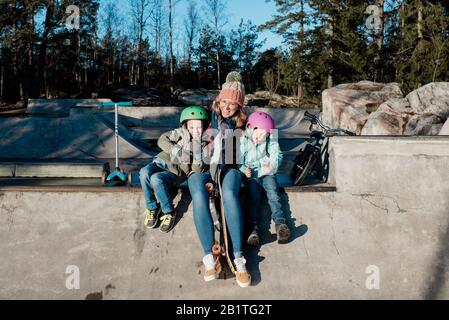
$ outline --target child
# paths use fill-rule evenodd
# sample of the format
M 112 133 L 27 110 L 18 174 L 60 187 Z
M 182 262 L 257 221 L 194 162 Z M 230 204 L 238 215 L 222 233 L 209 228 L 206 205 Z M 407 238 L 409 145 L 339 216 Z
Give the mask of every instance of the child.
M 207 149 L 206 142 L 202 142 L 202 137 L 203 131 L 208 127 L 208 115 L 204 108 L 197 106 L 192 106 L 183 110 L 180 119 L 180 128 L 162 134 L 158 141 L 158 146 L 163 150 L 155 158 L 153 162 L 144 167 L 140 171 L 140 179 L 146 202 L 145 219 L 144 223 L 147 228 L 156 228 L 161 210 L 162 212 L 160 230 L 163 232 L 169 232 L 174 225 L 176 214 L 169 191 L 170 188 L 178 185 L 187 179 L 190 174 L 197 172 L 204 172 L 208 169 L 203 160 L 207 154 Z M 155 193 L 159 202 L 159 205 L 156 200 Z
M 276 139 L 272 139 L 270 131 L 275 129 L 274 121 L 270 115 L 266 113 L 256 111 L 249 116 L 245 135 L 241 137 L 240 144 L 240 148 L 242 159 L 242 163 L 240 169 L 247 178 L 243 181 L 249 190 L 250 198 L 249 225 L 251 233 L 247 240 L 248 244 L 254 246 L 259 245 L 259 237 L 257 223 L 257 216 L 260 209 L 260 199 L 261 187 L 266 191 L 268 202 L 271 209 L 271 216 L 275 223 L 276 232 L 278 239 L 278 243 L 287 243 L 290 236 L 290 231 L 283 212 L 277 182 L 275 175 L 282 161 L 282 153 Z

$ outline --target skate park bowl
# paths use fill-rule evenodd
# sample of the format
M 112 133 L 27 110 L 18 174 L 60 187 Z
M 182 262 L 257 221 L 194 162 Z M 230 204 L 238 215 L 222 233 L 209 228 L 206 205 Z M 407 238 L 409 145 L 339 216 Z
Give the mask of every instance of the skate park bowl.
M 449 299 L 449 293 L 449 214 L 449 169 L 449 136 L 425 137 L 332 137 L 330 141 L 330 174 L 327 186 L 283 187 L 281 198 L 292 234 L 288 245 L 277 244 L 267 202 L 263 197 L 260 219 L 262 246 L 255 248 L 244 248 L 248 269 L 252 276 L 252 285 L 245 289 L 239 288 L 233 276 L 227 273 L 212 283 L 204 283 L 202 261 L 203 253 L 194 225 L 191 198 L 187 189 L 173 194 L 178 211 L 175 227 L 167 234 L 143 226 L 144 198 L 139 185 L 110 188 L 102 186 L 97 175 L 107 161 L 114 157 L 113 132 L 107 123 L 109 115 L 94 108 L 74 107 L 67 114 L 55 116 L 31 115 L 0 117 L 0 176 L 0 254 L 5 258 L 0 265 L 0 298 L 5 299 L 347 299 Z M 136 168 L 150 161 L 154 153 L 125 135 L 121 137 L 124 163 Z M 295 139 L 285 139 L 284 152 L 295 151 L 301 143 L 302 133 Z M 68 178 L 48 167 L 50 163 L 66 165 L 72 177 Z M 242 192 L 241 203 L 244 213 L 248 208 L 246 194 Z M 138 117 L 126 116 L 135 119 L 137 128 L 144 128 Z M 79 286 L 73 285 L 74 270 L 79 279 Z

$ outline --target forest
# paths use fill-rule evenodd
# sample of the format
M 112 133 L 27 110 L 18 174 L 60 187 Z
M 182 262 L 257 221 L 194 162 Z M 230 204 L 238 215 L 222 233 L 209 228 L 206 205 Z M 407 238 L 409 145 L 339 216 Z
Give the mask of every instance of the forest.
M 4 103 L 20 103 L 25 108 L 29 98 L 89 98 L 104 95 L 105 88 L 121 88 L 134 87 L 155 88 L 168 97 L 178 90 L 202 88 L 219 89 L 229 71 L 238 70 L 242 75 L 248 93 L 262 90 L 297 97 L 302 104 L 320 104 L 322 91 L 339 84 L 366 80 L 385 83 L 398 82 L 405 94 L 427 83 L 449 81 L 449 0 L 369 0 L 271 0 L 276 8 L 271 19 L 260 25 L 242 19 L 239 25 L 229 26 L 229 18 L 222 12 L 230 12 L 226 0 L 124 0 L 120 2 L 108 0 L 16 0 L 0 0 L 0 100 Z M 261 50 L 263 43 L 260 33 L 267 30 L 282 36 L 283 46 Z M 181 1 L 185 2 L 185 10 L 175 10 Z M 129 12 L 124 9 L 123 2 L 130 8 Z M 183 23 L 173 24 L 175 18 Z

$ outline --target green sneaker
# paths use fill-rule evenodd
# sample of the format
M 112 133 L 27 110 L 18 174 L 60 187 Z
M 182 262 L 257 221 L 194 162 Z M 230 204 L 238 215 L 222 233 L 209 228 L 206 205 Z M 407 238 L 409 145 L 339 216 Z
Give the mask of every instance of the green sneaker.
M 160 226 L 160 230 L 165 233 L 167 233 L 173 228 L 176 216 L 176 212 L 174 211 L 164 215 L 160 218 L 161 222 Z
M 157 224 L 161 209 L 159 206 L 158 208 L 153 210 L 147 209 L 145 211 L 145 218 L 144 225 L 148 228 L 155 228 Z

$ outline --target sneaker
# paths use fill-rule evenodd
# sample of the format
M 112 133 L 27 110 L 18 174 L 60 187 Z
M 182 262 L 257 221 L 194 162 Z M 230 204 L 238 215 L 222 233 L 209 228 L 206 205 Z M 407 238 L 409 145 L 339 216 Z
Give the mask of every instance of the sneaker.
M 246 260 L 242 257 L 234 259 L 234 263 L 236 267 L 236 274 L 235 272 L 237 284 L 241 287 L 244 288 L 249 286 L 251 281 L 251 277 L 246 268 Z
M 254 228 L 250 235 L 249 236 L 247 240 L 247 244 L 254 247 L 259 246 L 260 241 L 257 228 Z
M 288 243 L 289 237 L 290 239 L 291 232 L 288 226 L 284 223 L 276 223 L 275 226 L 278 242 L 279 244 L 283 244 Z
M 153 210 L 147 209 L 146 209 L 144 213 L 145 217 L 144 225 L 148 228 L 154 228 L 156 227 L 160 212 L 161 212 L 161 210 L 158 206 L 158 208 Z
M 203 258 L 203 263 L 205 267 L 204 280 L 207 282 L 217 279 L 218 279 L 222 268 L 221 264 L 219 260 L 219 257 L 215 258 L 212 254 L 209 254 L 204 257 Z
M 176 215 L 175 211 L 173 211 L 164 215 L 160 218 L 161 222 L 160 226 L 160 230 L 165 233 L 167 233 L 173 228 L 175 220 Z

